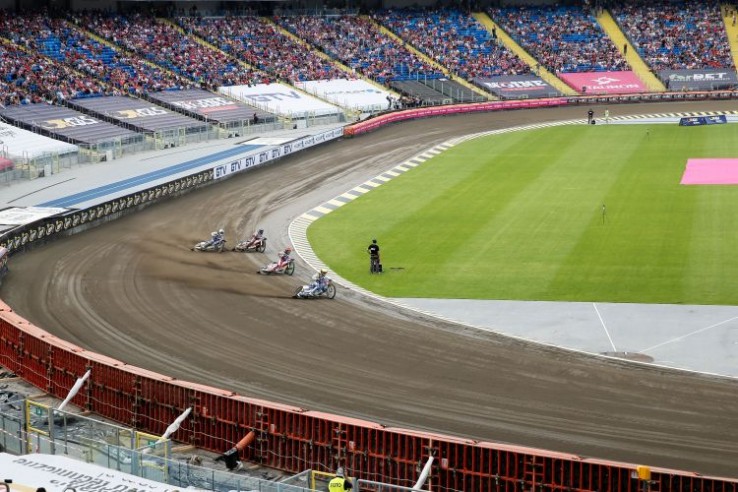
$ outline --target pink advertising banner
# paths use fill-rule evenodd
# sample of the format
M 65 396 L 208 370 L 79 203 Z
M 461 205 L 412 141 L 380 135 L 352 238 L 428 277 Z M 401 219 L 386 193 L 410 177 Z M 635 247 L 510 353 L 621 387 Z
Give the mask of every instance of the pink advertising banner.
M 556 74 L 566 83 L 577 91 L 586 95 L 638 93 L 648 91 L 640 79 L 631 71 L 621 71 L 617 72 L 596 72 L 574 73 L 562 73 Z

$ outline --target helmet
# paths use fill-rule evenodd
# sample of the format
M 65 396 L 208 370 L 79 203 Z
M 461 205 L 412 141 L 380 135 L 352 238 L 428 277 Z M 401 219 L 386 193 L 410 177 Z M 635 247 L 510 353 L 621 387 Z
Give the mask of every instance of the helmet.
M 258 234 L 263 234 L 264 232 L 264 230 L 262 229 L 258 229 Z
M 321 275 L 326 275 L 328 273 L 327 270 L 323 269 L 321 269 L 320 272 Z
M 215 237 L 219 234 L 215 231 L 214 230 L 211 234 L 212 237 Z
M 336 476 L 339 477 L 344 478 L 344 471 L 342 467 L 339 467 L 336 472 Z
M 220 228 L 222 229 L 219 229 L 218 233 L 222 235 L 224 234 L 224 229 Z
M 292 252 L 292 248 L 290 247 L 286 247 L 284 251 L 286 253 L 290 253 Z

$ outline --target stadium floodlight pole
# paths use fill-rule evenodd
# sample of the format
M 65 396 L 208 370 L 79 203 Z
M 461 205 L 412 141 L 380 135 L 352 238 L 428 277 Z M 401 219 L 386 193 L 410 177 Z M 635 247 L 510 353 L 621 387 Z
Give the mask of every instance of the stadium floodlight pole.
M 70 390 L 67 396 L 63 402 L 57 407 L 57 410 L 63 410 L 67 403 L 73 399 L 79 391 L 85 382 L 91 374 L 91 368 L 84 375 L 78 379 Z
M 434 456 L 429 456 L 428 460 L 424 466 L 418 479 L 413 487 L 413 490 L 421 490 L 425 483 L 430 473 L 432 465 L 434 461 Z

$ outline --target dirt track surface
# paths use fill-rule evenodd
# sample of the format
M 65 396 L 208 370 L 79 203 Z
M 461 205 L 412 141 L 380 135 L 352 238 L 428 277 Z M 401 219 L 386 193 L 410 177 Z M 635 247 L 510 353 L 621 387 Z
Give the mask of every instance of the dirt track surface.
M 641 367 L 528 344 L 403 312 L 340 288 L 336 300 L 306 301 L 290 299 L 291 292 L 311 274 L 300 260 L 294 277 L 263 277 L 254 272 L 287 243 L 287 226 L 294 217 L 429 147 L 454 136 L 532 122 L 586 117 L 586 107 L 510 112 L 424 120 L 388 127 L 369 135 L 316 148 L 120 220 L 12 259 L 12 271 L 0 290 L 0 296 L 20 314 L 54 334 L 83 347 L 153 371 L 278 402 L 410 428 L 575 453 L 588 456 L 738 478 L 738 382 Z M 266 254 L 198 254 L 188 249 L 218 225 L 224 225 L 229 241 L 262 225 L 270 241 Z M 738 103 L 609 106 L 612 115 L 673 112 L 694 109 L 738 109 Z

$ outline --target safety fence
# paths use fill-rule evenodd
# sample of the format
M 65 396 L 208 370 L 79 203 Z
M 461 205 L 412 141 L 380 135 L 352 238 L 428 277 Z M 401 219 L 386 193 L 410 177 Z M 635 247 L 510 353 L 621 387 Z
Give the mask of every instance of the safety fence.
M 343 465 L 348 475 L 371 481 L 412 487 L 428 457 L 433 456 L 436 462 L 430 474 L 431 491 L 525 491 L 537 490 L 586 491 L 692 491 L 737 492 L 738 485 L 735 481 L 657 468 L 645 470 L 634 465 L 589 459 L 574 455 L 450 437 L 385 426 L 372 422 L 346 418 L 244 397 L 228 391 L 182 381 L 134 367 L 113 359 L 89 352 L 49 334 L 17 315 L 7 305 L 0 305 L 0 363 L 31 384 L 58 398 L 64 398 L 80 375 L 89 370 L 91 374 L 85 386 L 71 401 L 79 407 L 149 434 L 162 435 L 173 421 L 188 408 L 193 408 L 174 436 L 179 441 L 216 452 L 226 451 L 252 430 L 257 436 L 252 444 L 243 450 L 242 458 L 271 467 L 294 473 L 308 469 L 329 471 Z
M 508 110 L 591 104 L 616 104 L 646 102 L 664 102 L 733 99 L 738 98 L 738 91 L 725 91 L 712 92 L 688 92 L 654 93 L 564 97 L 524 100 L 512 100 L 467 104 L 462 104 L 397 111 L 384 114 L 345 127 L 345 134 L 350 136 L 357 135 L 375 130 L 389 124 L 416 119 L 455 114 Z
M 196 454 L 172 458 L 172 443 L 169 439 L 161 440 L 156 436 L 70 412 L 51 408 L 47 405 L 24 398 L 3 399 L 4 392 L 0 389 L 0 451 L 16 455 L 31 454 L 28 461 L 35 460 L 38 455 L 57 455 L 181 488 L 193 487 L 201 490 L 283 492 L 305 492 L 309 490 L 311 475 L 310 471 L 277 480 L 248 475 L 235 474 L 224 469 L 204 466 L 204 458 Z M 9 478 L 5 473 L 0 468 L 0 479 Z
M 172 438 L 203 449 L 223 453 L 252 432 L 256 438 L 239 452 L 241 458 L 292 473 L 310 469 L 328 473 L 343 465 L 348 475 L 366 481 L 412 487 L 429 457 L 435 458 L 428 480 L 432 491 L 613 491 L 738 492 L 738 481 L 687 472 L 592 459 L 575 455 L 427 433 L 333 415 L 246 397 L 225 390 L 179 380 L 88 351 L 52 335 L 13 312 L 10 307 L 0 302 L 0 364 L 41 390 L 59 399 L 67 395 L 79 376 L 90 370 L 90 377 L 71 402 L 78 407 L 146 433 L 160 436 L 185 409 L 192 409 Z M 216 167 L 82 210 L 75 210 L 15 229 L 0 239 L 12 254 L 55 237 L 72 234 L 91 224 L 103 222 L 257 164 L 244 158 L 229 165 Z M 273 150 L 264 159 L 276 158 L 340 136 L 341 130 L 308 137 Z

